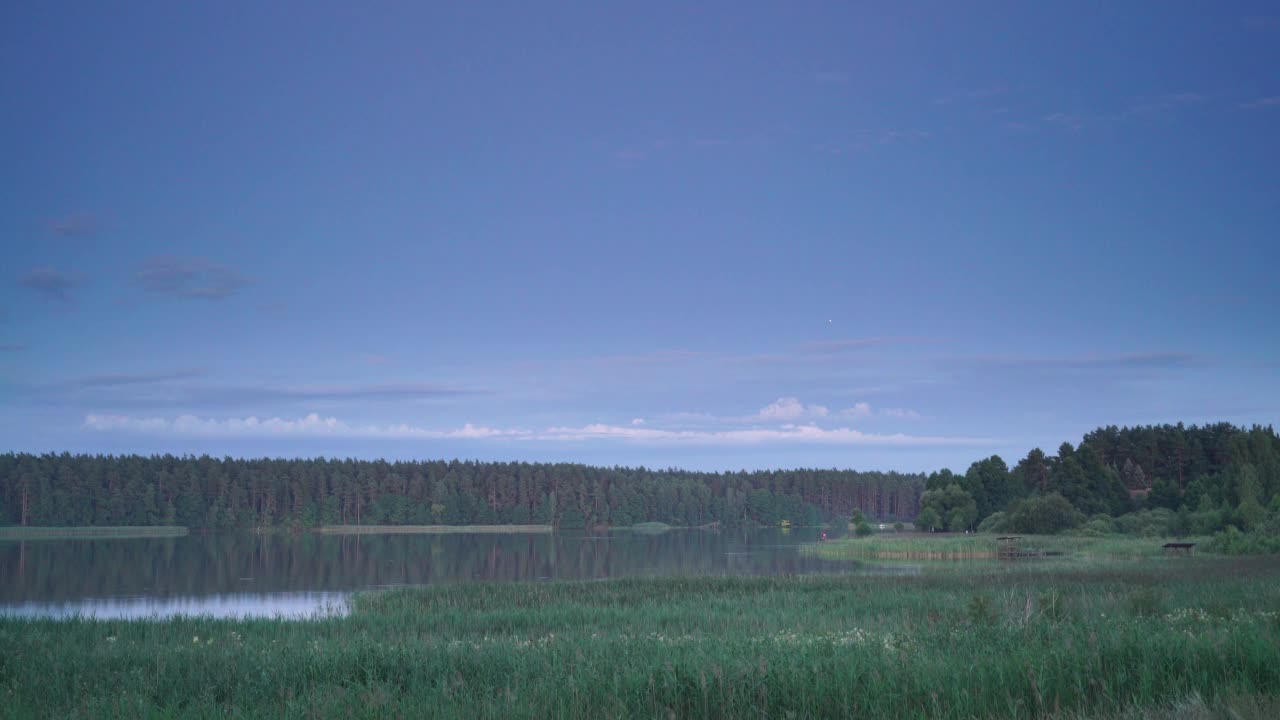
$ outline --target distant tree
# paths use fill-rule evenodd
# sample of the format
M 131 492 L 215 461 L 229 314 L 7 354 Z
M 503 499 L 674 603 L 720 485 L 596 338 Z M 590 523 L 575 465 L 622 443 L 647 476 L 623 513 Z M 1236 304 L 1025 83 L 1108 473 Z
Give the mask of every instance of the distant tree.
M 942 489 L 926 491 L 922 496 L 922 507 L 933 510 L 938 518 L 937 526 L 942 526 L 945 519 L 945 527 L 952 531 L 962 531 L 969 528 L 976 522 L 978 515 L 977 505 L 972 496 L 957 484 L 953 483 Z
M 1021 501 L 1015 505 L 1010 515 L 1010 523 L 1014 532 L 1030 534 L 1053 534 L 1078 527 L 1084 523 L 1086 517 L 1059 493 L 1052 493 L 1048 495 L 1032 497 Z
M 915 521 L 916 526 L 932 532 L 941 525 L 941 519 L 937 511 L 932 507 L 924 507 L 917 517 Z
M 856 525 L 855 532 L 858 537 L 865 537 L 873 533 L 872 527 L 867 522 L 863 521 Z

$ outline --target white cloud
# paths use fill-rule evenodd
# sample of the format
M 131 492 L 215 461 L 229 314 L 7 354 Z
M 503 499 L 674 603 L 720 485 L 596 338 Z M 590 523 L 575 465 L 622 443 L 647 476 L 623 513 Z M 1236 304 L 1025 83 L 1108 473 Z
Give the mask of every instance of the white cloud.
M 413 438 L 434 439 L 459 438 L 472 439 L 529 436 L 528 430 L 501 430 L 469 424 L 450 430 L 431 430 L 405 424 L 355 426 L 331 417 L 324 418 L 315 413 L 297 419 L 263 418 L 256 417 L 217 419 L 184 415 L 171 419 L 153 417 L 144 418 L 116 415 L 87 415 L 84 424 L 85 428 L 102 431 L 122 431 L 155 434 L 167 434 L 209 436 L 320 436 L 382 438 Z
M 913 410 L 901 408 L 886 408 L 875 411 L 868 402 L 858 402 L 853 406 L 840 412 L 839 416 L 844 418 L 863 419 L 877 417 L 899 419 L 922 419 L 921 414 Z
M 784 424 L 776 428 L 717 430 L 667 430 L 634 425 L 620 426 L 597 423 L 579 427 L 559 426 L 538 431 L 494 428 L 469 424 L 450 430 L 433 430 L 405 424 L 391 425 L 352 425 L 337 419 L 313 413 L 297 419 L 247 417 L 219 419 L 183 415 L 173 419 L 90 414 L 85 417 L 84 427 L 95 431 L 216 437 L 244 436 L 265 437 L 343 437 L 397 439 L 502 439 L 528 441 L 612 441 L 659 444 L 733 445 L 785 444 L 872 445 L 920 446 L 925 445 L 989 445 L 991 440 L 978 438 L 866 433 L 846 427 L 826 429 L 812 424 Z
M 866 402 L 858 402 L 852 407 L 844 410 L 839 414 L 843 417 L 854 418 L 866 418 L 872 416 L 873 412 L 871 406 Z
M 794 397 L 783 397 L 761 409 L 757 414 L 748 419 L 768 422 L 777 421 L 792 421 L 807 418 L 824 417 L 828 415 L 828 410 L 825 406 L 817 405 L 805 405 Z
M 646 421 L 642 418 L 637 417 L 631 420 L 631 425 L 636 426 L 644 425 Z

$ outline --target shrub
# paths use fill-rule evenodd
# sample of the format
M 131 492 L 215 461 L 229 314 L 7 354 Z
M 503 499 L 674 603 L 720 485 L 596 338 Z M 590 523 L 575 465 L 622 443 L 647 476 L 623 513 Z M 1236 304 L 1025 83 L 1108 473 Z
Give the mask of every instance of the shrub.
M 871 527 L 867 522 L 863 521 L 856 524 L 855 532 L 858 537 L 865 537 L 870 535 L 873 531 Z
M 977 527 L 977 531 L 983 533 L 1004 533 L 1011 532 L 1009 517 L 1007 513 L 1003 511 L 997 511 L 985 518 Z
M 1084 521 L 1084 515 L 1059 493 L 1052 493 L 1047 495 L 1029 498 L 1017 504 L 1011 515 L 1010 523 L 1014 532 L 1030 534 L 1054 534 L 1080 526 Z

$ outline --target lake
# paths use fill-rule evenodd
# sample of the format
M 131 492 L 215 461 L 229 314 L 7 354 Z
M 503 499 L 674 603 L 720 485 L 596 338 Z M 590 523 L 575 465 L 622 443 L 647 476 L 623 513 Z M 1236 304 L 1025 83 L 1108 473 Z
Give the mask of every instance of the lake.
M 448 583 L 589 580 L 634 576 L 802 575 L 824 573 L 910 573 L 917 567 L 827 560 L 799 555 L 799 546 L 817 541 L 820 529 L 722 531 L 679 530 L 651 533 L 623 530 L 591 534 L 580 533 L 371 535 L 253 534 L 193 535 L 171 538 L 11 541 L 0 543 L 0 615 L 119 618 L 165 617 L 179 614 L 248 617 L 305 617 L 320 613 L 343 613 L 350 594 L 371 589 Z

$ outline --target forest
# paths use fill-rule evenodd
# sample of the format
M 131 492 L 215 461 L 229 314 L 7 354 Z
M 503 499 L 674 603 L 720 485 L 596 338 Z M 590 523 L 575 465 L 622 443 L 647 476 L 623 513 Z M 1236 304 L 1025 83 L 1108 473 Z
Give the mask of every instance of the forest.
M 0 455 L 0 525 L 57 526 L 176 525 L 199 529 L 314 526 L 340 524 L 543 524 L 572 528 L 661 522 L 677 526 L 815 524 L 848 518 L 856 511 L 875 520 L 914 520 L 921 529 L 1054 531 L 1159 508 L 1210 533 L 1230 524 L 1246 529 L 1263 519 L 1280 494 L 1280 439 L 1272 427 L 1241 427 L 1220 423 L 1202 426 L 1162 425 L 1099 428 L 1085 435 L 1078 447 L 1064 442 L 1053 456 L 1035 448 L 1011 467 L 997 455 L 975 461 L 963 474 L 944 469 L 928 475 L 815 469 L 713 473 L 626 467 L 463 461 L 390 462 L 347 459 L 247 459 L 180 456 L 128 456 L 12 453 Z

